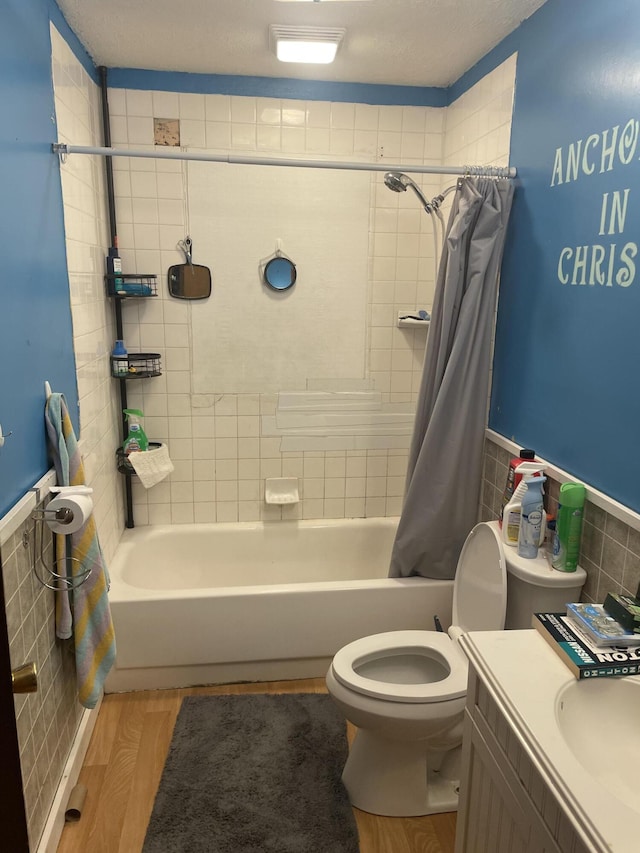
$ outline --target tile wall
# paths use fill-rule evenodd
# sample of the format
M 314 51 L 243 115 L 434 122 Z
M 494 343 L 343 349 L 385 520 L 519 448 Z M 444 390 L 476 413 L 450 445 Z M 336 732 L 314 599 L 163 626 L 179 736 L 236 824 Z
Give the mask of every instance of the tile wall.
M 35 850 L 55 795 L 83 710 L 77 700 L 74 651 L 72 642 L 58 640 L 55 636 L 55 610 L 54 593 L 37 581 L 33 568 L 35 555 L 40 556 L 40 539 L 35 543 L 33 522 L 29 519 L 3 544 L 1 557 L 12 670 L 28 661 L 35 661 L 38 672 L 38 692 L 14 696 L 30 849 Z M 52 569 L 52 536 L 45 535 L 43 564 Z M 38 569 L 40 576 L 46 578 L 48 570 L 40 564 Z
M 260 435 L 260 417 L 276 413 L 277 394 L 224 394 L 204 404 L 191 395 L 190 305 L 166 297 L 165 282 L 167 266 L 184 260 L 175 247 L 186 229 L 185 164 L 171 161 L 117 157 L 114 162 L 119 238 L 125 271 L 158 274 L 160 298 L 130 301 L 125 307 L 125 339 L 130 350 L 161 352 L 164 370 L 162 378 L 130 382 L 130 404 L 145 411 L 147 434 L 168 444 L 176 469 L 168 480 L 148 491 L 134 485 L 136 524 L 395 515 L 401 510 L 409 435 L 403 447 L 356 450 L 318 450 L 312 442 L 295 451 L 282 451 L 279 439 Z M 510 59 L 447 110 L 112 89 L 109 93 L 113 145 L 153 148 L 154 118 L 180 119 L 181 144 L 199 150 L 412 164 L 507 162 L 515 61 Z M 434 283 L 433 225 L 410 192 L 397 194 L 384 187 L 382 173 L 374 173 L 371 180 L 366 376 L 388 406 L 412 407 L 421 377 L 426 331 L 396 328 L 398 312 L 431 307 Z M 265 477 L 292 476 L 300 478 L 301 503 L 282 509 L 262 502 Z M 440 176 L 426 176 L 418 182 L 429 199 L 445 186 Z
M 120 441 L 117 383 L 110 378 L 109 356 L 115 336 L 113 305 L 105 297 L 105 255 L 110 241 L 105 186 L 104 161 L 102 157 L 71 155 L 61 169 L 67 256 L 80 411 L 80 448 L 83 458 L 87 482 L 94 490 L 94 511 L 102 548 L 108 563 L 120 539 L 123 523 L 122 484 L 114 466 L 115 449 Z M 52 25 L 52 61 L 58 141 L 90 146 L 102 144 L 100 92 L 57 30 Z
M 583 600 L 602 603 L 607 592 L 636 594 L 640 581 L 640 530 L 631 527 L 587 500 L 585 510 L 580 555 L 580 565 L 587 571 L 587 578 L 582 595 Z M 480 520 L 490 520 L 498 517 L 510 459 L 512 454 L 487 438 L 485 443 L 483 479 L 480 513 Z M 547 483 L 547 511 L 556 514 L 560 484 L 550 477 Z

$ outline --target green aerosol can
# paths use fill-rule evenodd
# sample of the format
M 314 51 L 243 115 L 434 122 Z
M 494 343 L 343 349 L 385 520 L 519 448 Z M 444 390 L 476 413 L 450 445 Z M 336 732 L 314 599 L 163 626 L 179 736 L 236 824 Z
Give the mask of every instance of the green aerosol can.
M 571 482 L 562 484 L 560 488 L 559 503 L 553 547 L 552 562 L 553 569 L 566 572 L 572 572 L 576 571 L 578 563 L 586 490 L 585 485 Z

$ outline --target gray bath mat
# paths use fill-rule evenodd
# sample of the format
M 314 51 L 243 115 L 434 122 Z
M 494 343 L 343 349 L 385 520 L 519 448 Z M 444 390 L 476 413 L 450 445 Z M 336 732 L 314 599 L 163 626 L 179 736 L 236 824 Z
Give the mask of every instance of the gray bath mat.
M 329 697 L 322 694 L 286 694 L 278 695 L 206 696 L 184 698 L 144 842 L 143 853 L 357 853 L 359 847 L 356 825 L 340 776 L 347 756 L 345 723 Z

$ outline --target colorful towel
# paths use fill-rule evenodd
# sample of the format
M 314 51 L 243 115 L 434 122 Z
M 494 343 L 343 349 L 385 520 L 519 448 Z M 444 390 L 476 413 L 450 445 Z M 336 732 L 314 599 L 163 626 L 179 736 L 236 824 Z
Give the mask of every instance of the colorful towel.
M 56 536 L 56 556 L 59 566 L 64 565 L 67 538 L 71 540 L 72 575 L 76 577 L 91 569 L 88 579 L 72 590 L 61 590 L 57 593 L 56 610 L 56 634 L 62 639 L 74 637 L 79 700 L 85 708 L 94 708 L 101 694 L 104 681 L 115 660 L 115 639 L 108 598 L 109 580 L 99 542 L 94 518 L 92 514 L 84 527 L 70 537 Z M 82 460 L 64 396 L 54 393 L 48 398 L 45 413 L 45 422 L 59 485 L 85 485 L 85 478 Z

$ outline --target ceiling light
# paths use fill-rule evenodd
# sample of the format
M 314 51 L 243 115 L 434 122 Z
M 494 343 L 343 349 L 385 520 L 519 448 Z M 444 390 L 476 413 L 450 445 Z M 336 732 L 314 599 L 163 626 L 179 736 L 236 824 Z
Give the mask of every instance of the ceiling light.
M 330 63 L 334 60 L 338 48 L 346 32 L 345 29 L 300 26 L 270 25 L 270 41 L 271 47 L 280 61 L 288 62 L 324 64 Z

